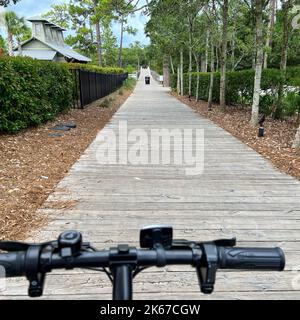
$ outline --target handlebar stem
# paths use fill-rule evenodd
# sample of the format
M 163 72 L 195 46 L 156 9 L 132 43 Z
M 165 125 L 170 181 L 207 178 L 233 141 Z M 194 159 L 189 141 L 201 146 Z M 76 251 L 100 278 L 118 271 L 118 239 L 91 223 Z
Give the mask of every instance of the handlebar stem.
M 113 300 L 132 300 L 132 290 L 133 292 L 132 285 L 133 278 L 132 273 L 133 269 L 131 265 L 119 265 L 111 268 L 112 273 L 113 277 Z

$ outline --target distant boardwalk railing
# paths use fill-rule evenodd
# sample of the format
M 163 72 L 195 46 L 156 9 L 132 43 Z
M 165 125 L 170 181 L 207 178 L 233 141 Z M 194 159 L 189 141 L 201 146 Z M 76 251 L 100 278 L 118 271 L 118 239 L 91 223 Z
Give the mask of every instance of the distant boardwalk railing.
M 121 86 L 124 80 L 128 79 L 128 73 L 120 74 L 106 74 L 98 73 L 84 70 L 74 69 L 76 70 L 71 70 L 73 74 L 74 86 L 73 94 L 74 96 L 74 101 L 73 108 L 83 108 L 87 105 L 91 103 L 108 95 L 113 92 Z

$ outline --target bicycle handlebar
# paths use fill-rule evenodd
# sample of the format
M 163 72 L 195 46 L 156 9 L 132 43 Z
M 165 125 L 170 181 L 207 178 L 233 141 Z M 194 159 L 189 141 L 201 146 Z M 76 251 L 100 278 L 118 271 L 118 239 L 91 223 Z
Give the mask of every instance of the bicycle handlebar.
M 147 229 L 146 243 L 141 240 L 141 247 L 149 246 L 147 249 L 139 249 L 122 244 L 117 247 L 99 251 L 94 249 L 88 243 L 83 243 L 81 234 L 75 231 L 64 232 L 57 241 L 41 244 L 31 244 L 4 242 L 0 242 L 0 249 L 9 252 L 0 254 L 0 266 L 5 267 L 6 277 L 13 277 L 26 276 L 29 281 L 29 295 L 33 297 L 42 296 L 45 274 L 55 269 L 94 268 L 103 268 L 114 284 L 114 299 L 131 299 L 132 283 L 132 278 L 145 268 L 154 266 L 159 267 L 176 264 L 183 265 L 190 265 L 196 268 L 202 293 L 212 293 L 217 269 L 233 269 L 283 271 L 285 263 L 284 252 L 279 248 L 250 248 L 234 247 L 236 239 L 224 240 L 218 240 L 210 242 L 191 242 L 184 240 L 173 241 L 168 235 L 162 233 L 163 227 L 155 227 L 156 236 L 149 239 L 149 232 L 155 229 Z M 164 239 L 156 237 L 160 234 Z M 111 273 L 104 269 L 109 268 Z
M 238 247 L 234 248 L 228 247 L 219 247 L 219 258 L 216 265 L 220 269 L 233 269 L 256 270 L 269 270 L 280 271 L 284 269 L 284 254 L 280 248 L 246 248 Z M 40 258 L 40 266 L 39 271 L 49 272 L 54 269 L 83 268 L 107 268 L 111 266 L 110 255 L 110 250 L 105 251 L 89 252 L 83 252 L 76 257 L 73 257 L 71 262 L 62 257 L 57 253 L 52 255 L 49 260 L 48 254 L 42 254 Z M 4 266 L 6 273 L 6 277 L 20 277 L 26 275 L 26 252 L 13 252 L 9 253 L 0 254 L 0 266 Z M 165 265 L 187 265 L 196 266 L 196 261 L 191 250 L 171 250 L 165 250 Z M 132 248 L 136 250 L 137 258 L 137 266 L 142 267 L 153 266 L 157 266 L 157 250 L 146 250 Z

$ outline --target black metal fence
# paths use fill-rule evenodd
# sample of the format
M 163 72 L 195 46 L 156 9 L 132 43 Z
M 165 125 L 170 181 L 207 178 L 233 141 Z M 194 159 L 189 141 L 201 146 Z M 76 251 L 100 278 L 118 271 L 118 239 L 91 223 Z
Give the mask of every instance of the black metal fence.
M 128 73 L 120 74 L 104 74 L 87 71 L 83 70 L 76 69 L 72 70 L 74 82 L 74 108 L 83 108 L 87 105 L 95 101 L 108 95 L 118 89 L 128 77 Z

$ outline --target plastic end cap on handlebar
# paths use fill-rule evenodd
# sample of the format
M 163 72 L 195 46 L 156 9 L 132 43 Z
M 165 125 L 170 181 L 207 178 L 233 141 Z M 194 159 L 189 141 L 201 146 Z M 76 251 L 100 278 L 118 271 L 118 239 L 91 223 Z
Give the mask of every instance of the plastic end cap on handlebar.
M 281 262 L 279 267 L 279 271 L 283 271 L 284 270 L 286 261 L 284 252 L 283 251 L 280 247 L 276 247 L 277 250 L 281 258 L 280 261 Z

